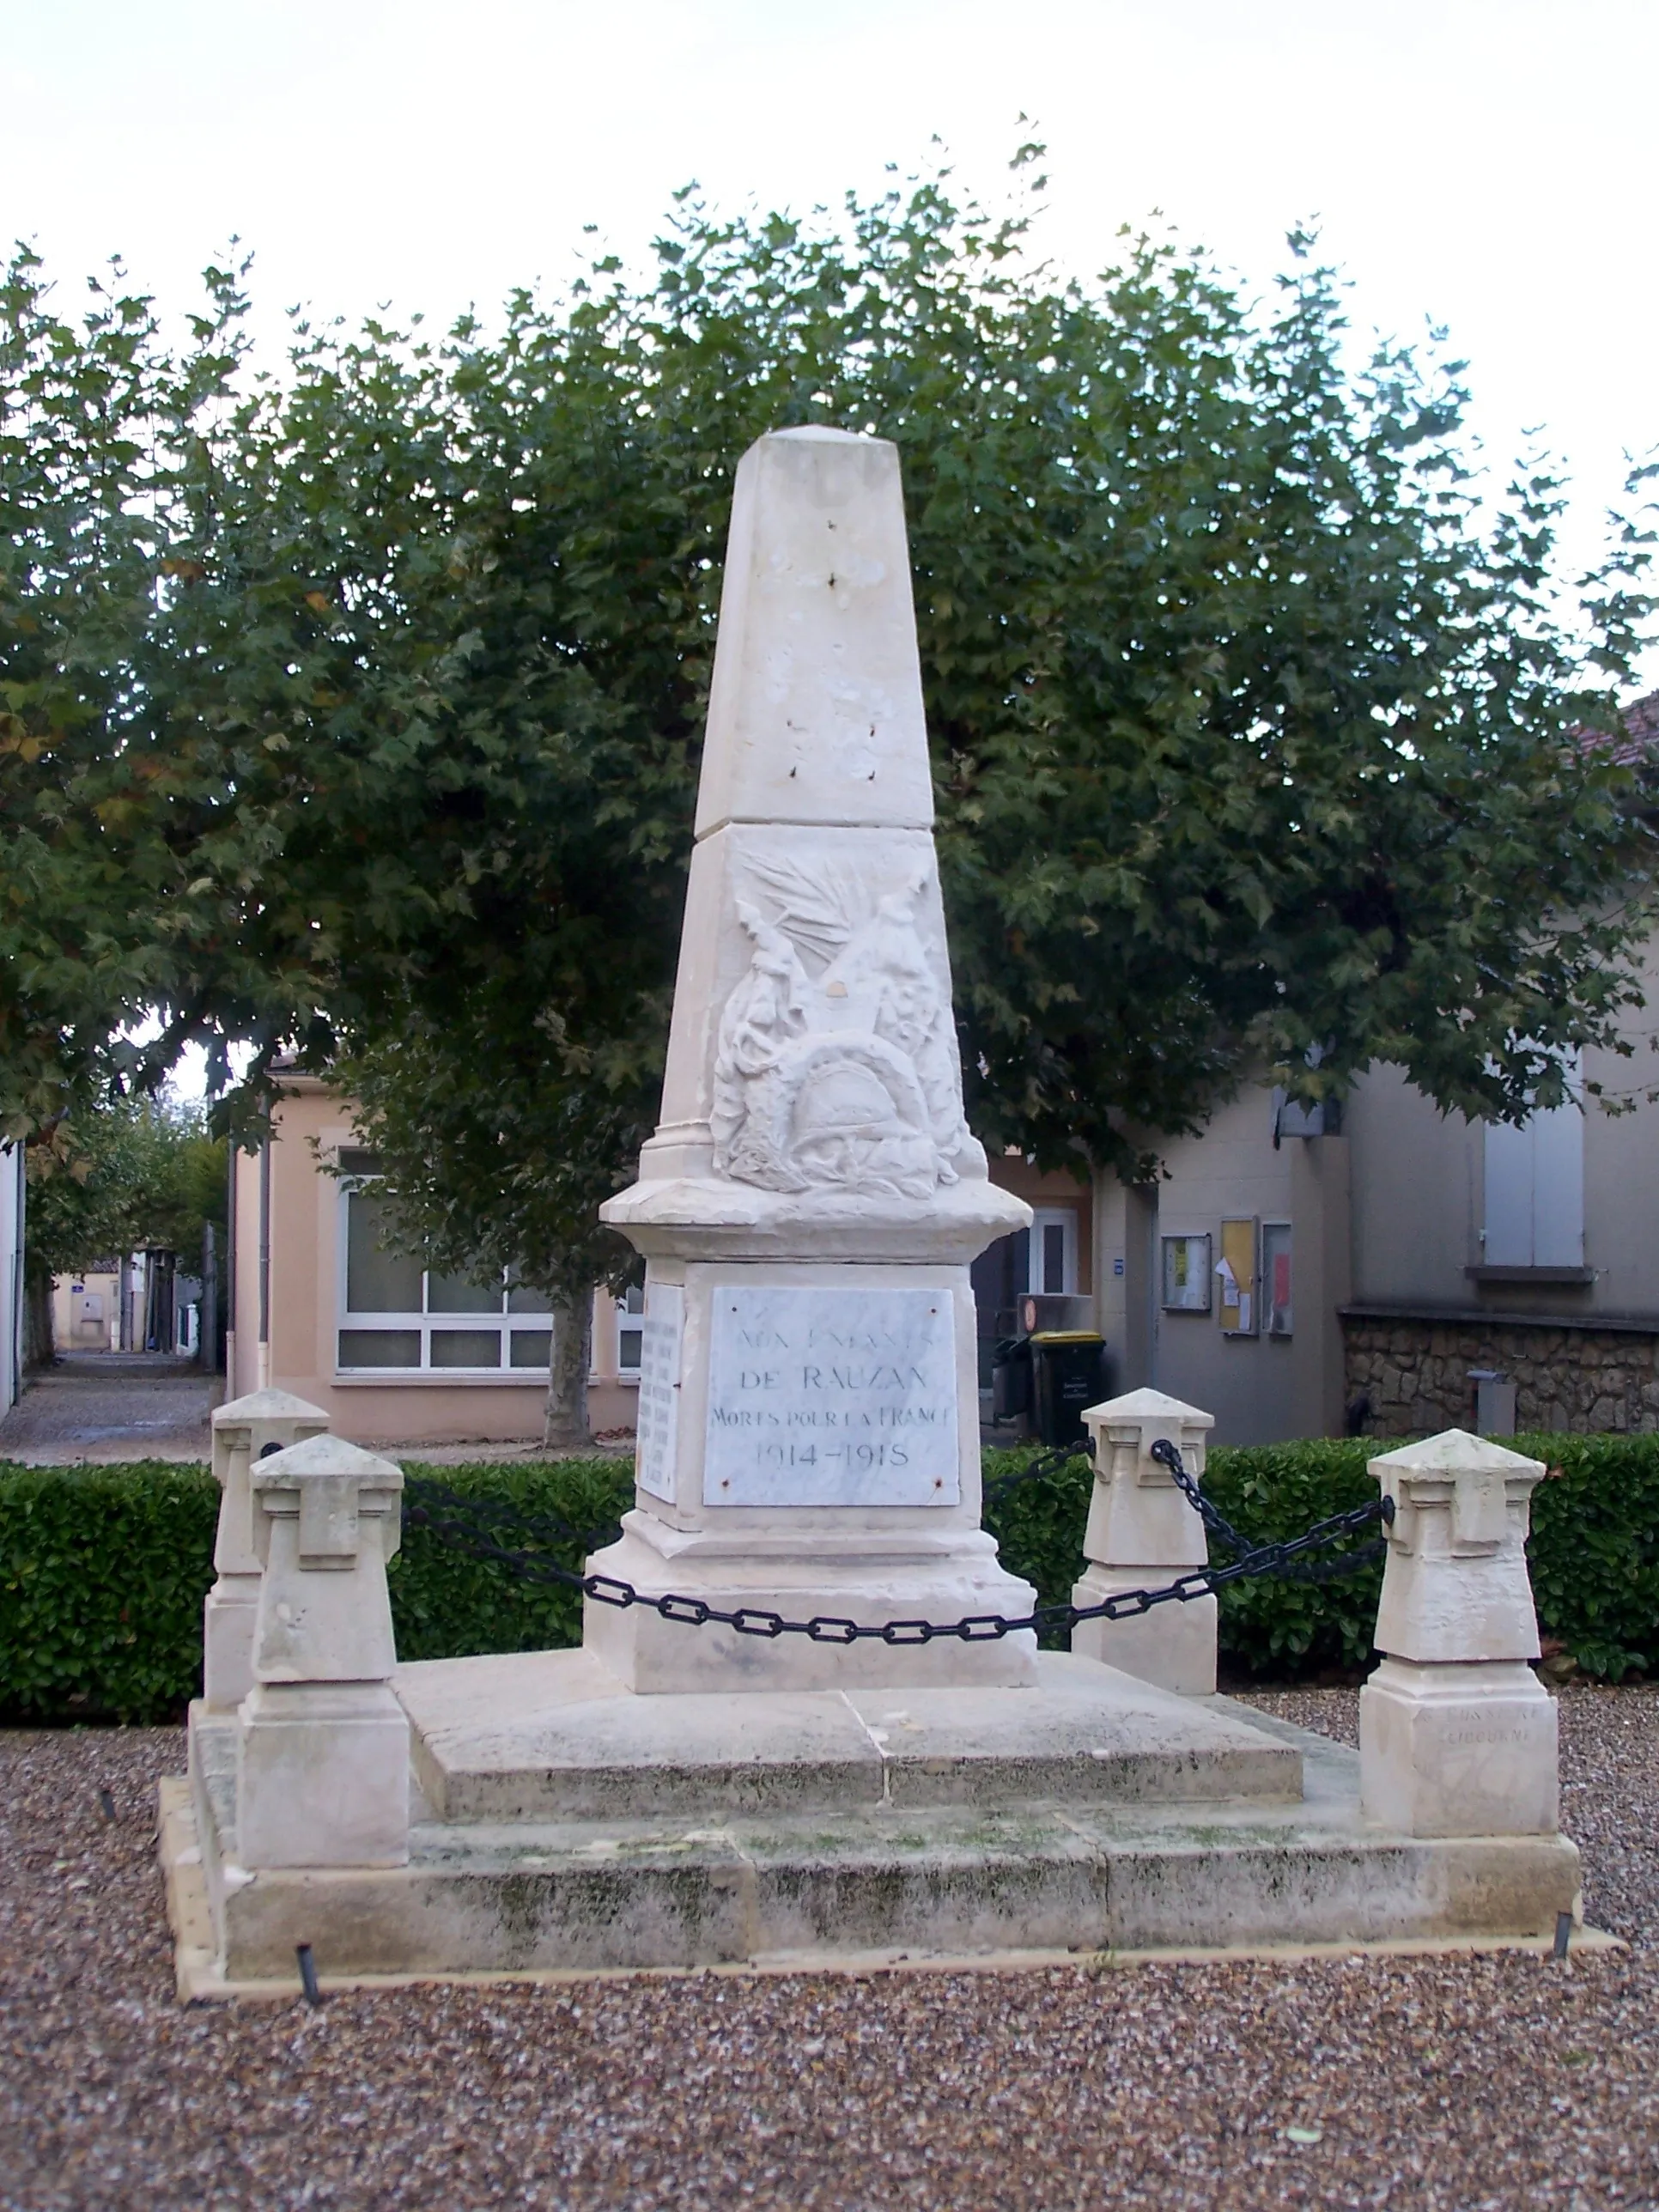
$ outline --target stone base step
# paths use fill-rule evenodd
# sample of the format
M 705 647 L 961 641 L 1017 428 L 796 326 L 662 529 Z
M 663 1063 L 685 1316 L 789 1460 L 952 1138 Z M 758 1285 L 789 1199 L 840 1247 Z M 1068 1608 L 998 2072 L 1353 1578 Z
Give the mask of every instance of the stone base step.
M 1033 1686 L 641 1695 L 630 1692 L 586 1650 L 406 1664 L 394 1683 L 411 1723 L 416 1774 L 434 1812 L 446 1821 L 620 1819 L 694 1814 L 705 1824 L 726 1814 L 842 1814 L 857 1808 L 1021 1805 L 1045 1799 L 1065 1804 L 1296 1800 L 1302 1791 L 1301 1752 L 1216 1702 L 1182 1698 L 1089 1659 L 1040 1653 Z
M 1196 1806 L 1034 1801 L 1019 1806 L 866 1804 L 827 1817 L 750 1811 L 690 1818 L 416 1821 L 405 1869 L 247 1874 L 234 1863 L 234 1767 L 222 1727 L 199 1723 L 193 1732 L 195 1843 L 213 1933 L 192 1935 L 194 1973 L 202 1984 L 292 1983 L 295 1945 L 307 1942 L 324 1977 L 435 1977 L 868 1960 L 993 1960 L 1002 1954 L 1066 1954 L 1548 1937 L 1561 1911 L 1578 1911 L 1577 1850 L 1560 1837 L 1425 1840 L 1384 1833 L 1359 1817 L 1356 1755 L 1320 1739 L 1264 1721 L 1261 1729 L 1301 1753 L 1306 1790 L 1296 1804 L 1231 1800 Z

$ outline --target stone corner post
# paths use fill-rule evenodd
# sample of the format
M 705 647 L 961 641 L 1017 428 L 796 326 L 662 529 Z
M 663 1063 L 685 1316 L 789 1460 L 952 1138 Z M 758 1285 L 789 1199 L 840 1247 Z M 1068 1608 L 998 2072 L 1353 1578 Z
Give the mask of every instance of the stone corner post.
M 214 1556 L 216 1579 L 205 1601 L 204 1631 L 204 1701 L 210 1711 L 234 1711 L 253 1686 L 252 1647 L 261 1571 L 248 1471 L 252 1462 L 329 1429 L 329 1415 L 315 1406 L 282 1390 L 265 1388 L 221 1407 L 212 1415 L 212 1467 L 222 1492 Z
M 1151 1449 L 1161 1439 L 1175 1443 L 1194 1480 L 1202 1476 L 1212 1416 L 1155 1390 L 1144 1388 L 1091 1408 L 1083 1416 L 1094 1447 L 1095 1480 L 1084 1546 L 1089 1565 L 1073 1592 L 1073 1603 L 1086 1607 L 1121 1591 L 1160 1586 L 1208 1562 L 1204 1524 Z M 1143 1616 L 1079 1623 L 1072 1634 L 1072 1650 L 1148 1681 L 1187 1694 L 1212 1694 L 1216 1686 L 1218 1605 L 1213 1595 L 1158 1607 Z
M 240 1709 L 237 1760 L 238 1860 L 246 1869 L 400 1865 L 408 1856 L 410 1758 L 407 1720 L 390 1683 L 396 1656 L 386 1568 L 399 1542 L 402 1472 L 395 1464 L 325 1434 L 254 1463 L 250 1474 L 262 1564 L 253 1659 L 254 1686 Z
M 1541 1463 L 1457 1429 L 1371 1460 L 1369 1469 L 1395 1504 L 1375 1639 L 1382 1660 L 1362 1691 L 1360 1703 L 1361 1797 L 1366 1817 L 1419 1838 L 1554 1834 L 1559 1814 L 1556 1706 L 1528 1664 L 1540 1650 L 1525 1552 L 1531 1492 L 1546 1471 Z

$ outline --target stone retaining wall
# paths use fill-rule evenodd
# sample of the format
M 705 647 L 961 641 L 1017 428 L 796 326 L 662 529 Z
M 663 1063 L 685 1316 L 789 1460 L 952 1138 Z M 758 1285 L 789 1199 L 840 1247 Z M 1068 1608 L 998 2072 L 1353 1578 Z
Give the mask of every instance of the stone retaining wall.
M 1475 1386 L 1468 1377 L 1470 1369 L 1499 1370 L 1516 1383 L 1516 1429 L 1579 1432 L 1650 1432 L 1659 1428 L 1659 1336 L 1504 1321 L 1445 1322 L 1354 1317 L 1344 1319 L 1346 1403 L 1368 1396 L 1371 1410 L 1364 1433 L 1386 1439 L 1474 1425 Z

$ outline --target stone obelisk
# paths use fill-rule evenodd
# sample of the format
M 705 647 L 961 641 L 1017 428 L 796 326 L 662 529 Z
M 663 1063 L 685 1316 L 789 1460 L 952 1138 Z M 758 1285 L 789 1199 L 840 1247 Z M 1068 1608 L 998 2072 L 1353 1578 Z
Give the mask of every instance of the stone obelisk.
M 662 1109 L 634 1185 L 602 1210 L 647 1259 L 635 1498 L 620 1540 L 589 1564 L 644 1591 L 861 1623 L 1026 1613 L 1034 1593 L 1002 1569 L 981 1527 L 975 1328 L 968 1265 L 993 1239 L 1030 1224 L 1025 1204 L 994 1186 L 963 1115 L 897 453 L 890 442 L 808 427 L 763 436 L 742 459 L 736 484 Z M 588 1602 L 584 1641 L 634 1690 L 1025 1683 L 1036 1674 L 1034 1638 L 829 1647 L 794 1634 L 764 1639 Z

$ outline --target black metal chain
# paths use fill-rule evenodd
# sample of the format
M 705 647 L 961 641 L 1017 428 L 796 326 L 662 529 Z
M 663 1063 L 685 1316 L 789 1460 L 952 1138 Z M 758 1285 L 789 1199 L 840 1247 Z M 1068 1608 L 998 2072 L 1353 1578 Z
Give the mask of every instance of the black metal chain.
M 1200 1516 L 1206 1529 L 1216 1535 L 1226 1548 L 1238 1557 L 1248 1553 L 1252 1547 L 1201 1492 L 1194 1479 L 1186 1471 L 1179 1449 L 1168 1438 L 1158 1438 L 1149 1446 L 1149 1456 L 1167 1469 L 1177 1487 Z
M 506 1499 L 463 1495 L 426 1476 L 406 1476 L 403 1491 L 404 1522 L 438 1529 L 427 1513 L 428 1507 L 437 1506 L 480 1524 L 523 1531 L 548 1544 L 566 1543 L 584 1553 L 615 1542 L 622 1534 L 620 1517 L 614 1515 L 598 1526 L 584 1530 L 556 1512 L 528 1513 Z
M 1139 1617 L 1164 1603 L 1192 1601 L 1246 1577 L 1280 1575 L 1307 1581 L 1332 1579 L 1375 1562 L 1387 1548 L 1381 1540 L 1327 1558 L 1345 1537 L 1393 1516 L 1393 1501 L 1386 1498 L 1324 1520 L 1297 1537 L 1252 1547 L 1205 1501 L 1173 1445 L 1159 1442 L 1152 1454 L 1176 1476 L 1182 1492 L 1236 1556 L 1231 1562 L 1193 1570 L 1164 1587 L 1119 1591 L 1091 1606 L 1040 1605 L 1025 1615 L 981 1614 L 945 1624 L 915 1619 L 871 1626 L 834 1615 L 796 1620 L 764 1607 L 720 1608 L 702 1599 L 672 1594 L 651 1595 L 619 1578 L 572 1570 L 531 1551 L 496 1541 L 507 1522 L 534 1534 L 556 1532 L 560 1540 L 588 1541 L 556 1516 L 525 1516 L 501 1501 L 467 1498 L 425 1477 L 406 1480 L 404 1495 L 404 1521 L 481 1560 L 504 1566 L 520 1581 L 574 1588 L 596 1602 L 623 1609 L 639 1605 L 665 1620 L 696 1626 L 717 1624 L 740 1634 L 769 1639 L 796 1633 L 820 1644 L 846 1644 L 871 1640 L 898 1646 L 953 1638 L 966 1642 L 996 1641 L 1012 1633 L 1073 1627 L 1086 1621 Z

